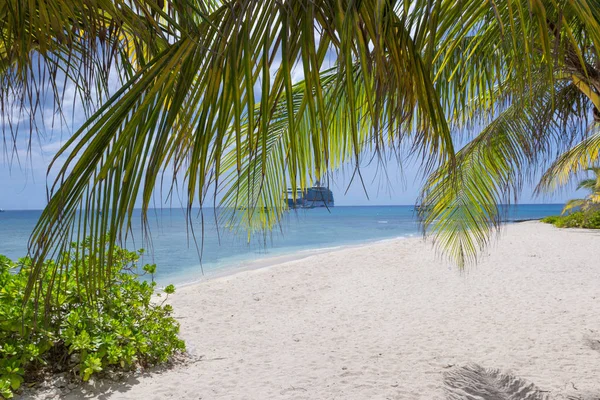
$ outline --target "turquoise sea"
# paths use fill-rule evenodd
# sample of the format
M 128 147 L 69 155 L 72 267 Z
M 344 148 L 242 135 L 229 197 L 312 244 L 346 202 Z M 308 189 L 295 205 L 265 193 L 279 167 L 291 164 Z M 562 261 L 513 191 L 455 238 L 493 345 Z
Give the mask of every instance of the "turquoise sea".
M 179 209 L 154 210 L 149 216 L 152 235 L 152 247 L 148 248 L 141 240 L 140 219 L 135 217 L 133 228 L 135 243 L 130 240 L 126 246 L 131 249 L 145 247 L 149 251 L 142 262 L 156 263 L 158 267 L 157 277 L 158 283 L 185 283 L 220 274 L 232 272 L 241 268 L 271 264 L 283 260 L 297 258 L 328 249 L 387 239 L 420 235 L 413 206 L 368 206 L 346 207 L 339 206 L 329 209 L 319 208 L 290 212 L 278 228 L 266 235 L 256 235 L 248 244 L 246 234 L 236 235 L 223 228 L 217 230 L 212 220 L 212 210 L 205 210 L 204 242 L 200 260 L 199 252 L 187 229 L 183 211 Z M 26 254 L 26 246 L 31 231 L 42 211 L 7 210 L 0 214 L 0 254 L 16 259 Z M 510 205 L 507 215 L 509 221 L 541 218 L 545 216 L 560 214 L 562 204 Z M 201 231 L 201 221 L 198 217 L 194 226 L 197 236 Z

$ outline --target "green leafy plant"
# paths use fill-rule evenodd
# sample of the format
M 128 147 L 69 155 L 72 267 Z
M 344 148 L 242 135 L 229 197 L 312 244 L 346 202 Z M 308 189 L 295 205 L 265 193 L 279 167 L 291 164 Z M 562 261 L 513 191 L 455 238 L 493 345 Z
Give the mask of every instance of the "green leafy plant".
M 156 270 L 156 265 L 146 265 L 140 268 L 137 264 L 143 251 L 132 252 L 115 246 L 107 252 L 112 258 L 109 276 L 101 287 L 87 285 L 86 275 L 92 273 L 89 251 L 95 243 L 88 239 L 79 244 L 72 244 L 70 252 L 62 255 L 58 267 L 59 275 L 45 274 L 41 282 L 42 290 L 54 279 L 54 288 L 44 302 L 40 302 L 37 311 L 33 302 L 23 303 L 25 290 L 32 265 L 30 258 L 23 258 L 16 263 L 0 255 L 0 397 L 10 398 L 24 381 L 35 381 L 42 371 L 53 372 L 70 372 L 73 377 L 88 381 L 92 375 L 110 369 L 128 370 L 138 366 L 146 367 L 167 361 L 172 355 L 185 349 L 184 342 L 178 338 L 179 325 L 171 315 L 172 307 L 164 302 L 155 305 L 152 301 L 156 286 L 153 276 Z M 174 285 L 169 285 L 163 290 L 167 297 L 175 291 Z M 139 279 L 139 275 L 150 275 L 150 280 Z M 94 301 L 89 301 L 92 290 L 95 294 Z
M 596 229 L 600 229 L 600 211 L 591 212 L 578 211 L 570 214 L 559 216 L 553 216 L 547 217 L 541 220 L 543 222 L 548 223 L 560 228 L 577 228 Z

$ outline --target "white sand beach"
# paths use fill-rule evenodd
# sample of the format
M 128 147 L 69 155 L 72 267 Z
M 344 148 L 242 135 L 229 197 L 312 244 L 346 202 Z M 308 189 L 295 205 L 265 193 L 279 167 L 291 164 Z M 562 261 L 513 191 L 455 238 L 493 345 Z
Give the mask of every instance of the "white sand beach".
M 537 222 L 507 225 L 498 240 L 487 250 L 479 264 L 462 273 L 437 257 L 430 244 L 419 238 L 395 240 L 326 253 L 270 267 L 243 272 L 178 289 L 171 300 L 190 354 L 187 360 L 169 368 L 137 374 L 124 382 L 107 382 L 71 391 L 67 398 L 95 397 L 112 399 L 444 399 L 443 373 L 472 362 L 486 368 L 496 368 L 531 382 L 553 399 L 600 399 L 600 232 L 559 229 Z

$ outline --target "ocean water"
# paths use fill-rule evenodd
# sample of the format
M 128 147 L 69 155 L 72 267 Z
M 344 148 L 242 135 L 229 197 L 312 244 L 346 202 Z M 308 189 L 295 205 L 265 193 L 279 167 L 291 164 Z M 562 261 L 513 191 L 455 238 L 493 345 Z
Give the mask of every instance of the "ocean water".
M 229 273 L 244 268 L 263 265 L 289 259 L 297 258 L 333 248 L 393 238 L 416 236 L 420 234 L 413 206 L 377 206 L 339 207 L 328 209 L 320 208 L 290 212 L 277 228 L 265 235 L 255 235 L 249 243 L 245 234 L 236 235 L 224 228 L 217 229 L 212 220 L 213 212 L 205 210 L 204 242 L 200 252 L 201 222 L 199 218 L 193 223 L 198 239 L 195 243 L 186 226 L 183 210 L 177 209 L 155 210 L 149 214 L 153 246 L 149 247 L 141 241 L 140 219 L 134 217 L 133 236 L 125 245 L 131 249 L 144 248 L 149 249 L 142 262 L 147 263 L 156 263 L 158 267 L 156 279 L 161 284 L 174 283 L 183 284 L 219 274 Z M 28 238 L 42 211 L 32 211 L 8 210 L 0 214 L 0 253 L 16 260 L 26 254 Z M 541 218 L 546 216 L 560 214 L 562 204 L 510 205 L 507 215 L 509 221 Z

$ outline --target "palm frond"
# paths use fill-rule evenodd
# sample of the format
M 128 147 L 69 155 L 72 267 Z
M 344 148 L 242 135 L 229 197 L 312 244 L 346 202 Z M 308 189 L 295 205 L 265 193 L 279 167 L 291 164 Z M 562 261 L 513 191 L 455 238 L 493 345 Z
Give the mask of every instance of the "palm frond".
M 584 179 L 579 182 L 577 186 L 577 190 L 584 189 L 591 190 L 589 191 L 594 191 L 596 187 L 597 183 L 597 179 Z
M 0 6 L 0 78 L 2 85 L 0 92 L 0 107 L 3 111 L 2 131 L 5 141 L 10 135 L 16 147 L 19 132 L 28 129 L 32 140 L 34 132 L 43 136 L 44 128 L 39 126 L 39 120 L 49 116 L 42 101 L 53 102 L 52 114 L 66 122 L 63 105 L 67 89 L 72 89 L 75 99 L 89 116 L 109 95 L 111 74 L 126 80 L 137 70 L 157 54 L 169 46 L 170 41 L 184 34 L 181 29 L 187 18 L 183 1 L 176 5 L 165 6 L 164 2 L 139 2 L 103 0 L 92 2 L 65 0 L 33 1 L 6 0 Z
M 530 136 L 529 116 L 516 106 L 512 106 L 486 127 L 479 135 L 457 154 L 457 166 L 453 175 L 446 165 L 435 171 L 426 182 L 419 203 L 424 211 L 421 216 L 424 232 L 433 236 L 436 244 L 440 249 L 447 251 L 447 255 L 461 267 L 475 261 L 481 249 L 487 245 L 491 229 L 500 225 L 502 218 L 498 205 L 510 201 L 510 195 L 520 187 L 518 171 L 529 162 L 527 155 L 535 145 Z
M 568 184 L 572 176 L 585 170 L 591 165 L 597 164 L 600 159 L 600 127 L 596 124 L 591 126 L 587 137 L 583 140 L 568 150 L 561 154 L 543 175 L 536 189 L 536 193 L 543 193 L 553 191 Z
M 505 219 L 502 206 L 515 202 L 524 183 L 556 149 L 568 147 L 577 134 L 577 130 L 571 130 L 569 120 L 578 123 L 577 114 L 570 112 L 580 98 L 572 95 L 571 84 L 567 84 L 555 94 L 554 87 L 546 86 L 542 75 L 532 90 L 532 95 L 518 100 L 513 98 L 513 103 L 482 129 L 479 134 L 457 153 L 455 170 L 451 171 L 447 166 L 442 166 L 429 177 L 425 184 L 419 202 L 424 211 L 421 217 L 424 232 L 432 235 L 437 246 L 461 267 L 475 262 L 479 253 L 489 242 L 493 230 L 498 228 Z M 549 114 L 559 120 L 548 118 Z M 560 116 L 566 119 L 561 122 Z
M 246 217 L 258 208 L 257 218 L 243 218 L 268 228 L 280 217 L 283 203 L 282 190 L 287 183 L 306 185 L 310 176 L 318 179 L 336 166 L 351 161 L 358 167 L 362 151 L 368 147 L 382 151 L 405 137 L 410 137 L 431 163 L 452 162 L 454 151 L 450 134 L 428 70 L 405 25 L 386 3 L 351 3 L 347 9 L 329 9 L 327 2 L 319 5 L 311 1 L 281 4 L 274 1 L 248 2 L 218 8 L 192 32 L 173 43 L 146 64 L 74 134 L 56 158 L 67 155 L 67 162 L 58 168 L 58 177 L 51 189 L 52 196 L 29 242 L 37 264 L 28 291 L 39 296 L 37 281 L 43 261 L 71 241 L 91 234 L 103 238 L 91 254 L 100 260 L 90 264 L 97 268 L 95 284 L 101 289 L 106 277 L 103 249 L 124 238 L 138 200 L 142 207 L 142 226 L 147 227 L 145 217 L 162 175 L 172 169 L 172 182 L 183 182 L 184 200 L 190 220 L 192 207 L 206 205 L 209 187 L 228 190 L 223 203 L 231 210 L 242 208 Z M 319 71 L 331 46 L 338 51 L 336 68 L 324 76 Z M 291 65 L 302 62 L 305 81 L 291 88 Z M 277 55 L 285 62 L 273 72 Z M 315 35 L 315 25 L 321 28 L 319 37 Z M 378 46 L 370 50 L 370 43 L 377 42 Z M 260 98 L 255 92 L 260 86 Z
M 574 199 L 567 201 L 567 202 L 564 207 L 561 214 L 563 215 L 574 210 L 574 209 L 578 209 L 585 208 L 585 206 L 588 202 L 587 200 L 583 199 Z

